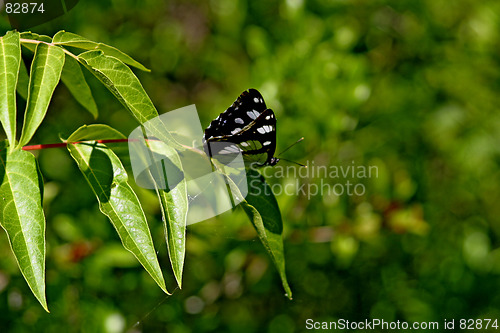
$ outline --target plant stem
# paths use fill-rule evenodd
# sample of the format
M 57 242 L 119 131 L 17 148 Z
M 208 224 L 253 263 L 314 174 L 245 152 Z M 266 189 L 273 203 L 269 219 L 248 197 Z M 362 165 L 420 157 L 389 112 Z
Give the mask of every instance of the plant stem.
M 77 141 L 79 142 L 62 143 L 42 144 L 25 146 L 21 149 L 27 151 L 32 150 L 38 150 L 52 148 L 59 148 L 67 146 L 69 144 L 75 144 L 82 143 L 82 141 Z M 111 139 L 107 140 L 95 140 L 95 142 L 100 143 L 112 143 L 127 142 L 130 140 L 128 139 Z

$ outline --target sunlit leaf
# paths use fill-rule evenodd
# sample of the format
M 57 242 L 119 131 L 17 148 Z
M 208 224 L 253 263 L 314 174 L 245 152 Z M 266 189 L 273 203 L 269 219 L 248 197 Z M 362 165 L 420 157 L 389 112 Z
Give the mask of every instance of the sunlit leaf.
M 19 37 L 19 33 L 15 32 L 8 32 L 5 36 L 0 38 L 0 120 L 12 148 L 15 144 L 16 134 L 16 90 L 18 74 L 20 65 L 21 55 Z
M 79 48 L 85 50 L 98 50 L 102 51 L 105 55 L 113 57 L 128 65 L 132 66 L 144 71 L 150 71 L 146 67 L 129 56 L 121 51 L 111 46 L 101 43 L 94 42 L 76 34 L 63 31 L 59 31 L 53 38 L 53 43 L 55 44 Z
M 127 138 L 117 130 L 107 125 L 101 124 L 93 124 L 91 125 L 86 125 L 82 126 L 70 135 L 70 137 L 65 141 L 70 142 L 97 140 L 122 139 Z
M 47 312 L 48 311 L 45 293 L 45 219 L 42 207 L 42 200 L 41 189 L 43 185 L 35 158 L 31 153 L 20 150 L 8 151 L 3 144 L 0 151 L 0 210 L 1 214 L 0 225 L 6 230 L 12 250 L 22 273 L 33 293 Z
M 117 231 L 125 248 L 132 253 L 161 288 L 168 294 L 158 261 L 148 225 L 140 203 L 136 195 L 128 183 L 128 176 L 118 157 L 108 148 L 102 144 L 92 143 L 94 144 L 68 144 L 68 149 L 98 199 L 101 212 L 108 217 Z
M 137 120 L 140 123 L 144 125 L 149 133 L 158 139 L 164 142 L 168 142 L 171 147 L 182 148 L 165 129 L 160 119 L 157 121 L 148 122 L 148 120 L 158 117 L 158 113 L 152 102 L 138 79 L 128 66 L 116 58 L 104 55 L 101 51 L 89 51 L 79 55 L 79 61 L 87 67 L 113 94 Z
M 28 31 L 29 32 L 21 32 L 20 34 L 20 38 L 22 39 L 26 39 L 37 40 L 49 43 L 53 42 L 51 37 L 46 35 L 42 35 Z
M 134 158 L 143 159 L 144 166 L 149 174 L 148 178 L 151 183 L 151 188 L 155 189 L 159 200 L 165 229 L 166 238 L 171 265 L 178 285 L 182 287 L 182 277 L 185 254 L 185 242 L 188 207 L 187 188 L 186 179 L 180 157 L 177 151 L 164 142 L 156 140 L 152 141 L 145 140 L 144 144 L 149 148 L 139 154 Z M 129 149 L 134 149 L 134 144 Z
M 101 51 L 88 51 L 77 56 L 81 62 L 88 67 L 91 72 L 102 82 L 141 124 L 153 118 L 158 116 L 156 109 L 139 81 L 129 67 L 119 60 L 115 58 L 107 56 Z
M 43 120 L 45 116 L 54 91 L 59 81 L 64 62 L 64 53 L 62 49 L 58 47 L 40 43 L 37 46 L 31 68 L 29 90 L 26 109 L 24 117 L 24 123 L 22 132 L 18 147 L 21 147 L 28 143 Z
M 168 189 L 155 188 L 160 201 L 162 216 L 165 225 L 168 250 L 173 272 L 179 287 L 182 287 L 182 277 L 185 254 L 185 240 L 186 236 L 185 232 L 186 226 L 188 207 L 186 178 L 184 178 L 172 188 Z M 182 171 L 182 165 L 178 154 L 173 151 L 169 153 L 170 161 Z M 167 176 L 163 168 L 165 179 L 167 179 Z
M 47 43 L 51 43 L 52 42 L 52 38 L 46 35 L 40 35 L 35 33 L 29 32 L 21 32 L 20 35 L 21 41 L 21 45 L 26 48 L 32 52 L 35 52 L 36 47 L 38 43 L 33 41 L 42 41 Z

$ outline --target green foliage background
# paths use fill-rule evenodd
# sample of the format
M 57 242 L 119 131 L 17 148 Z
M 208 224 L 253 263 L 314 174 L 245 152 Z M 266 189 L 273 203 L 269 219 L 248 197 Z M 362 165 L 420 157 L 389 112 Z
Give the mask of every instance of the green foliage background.
M 86 0 L 60 18 L 31 30 L 49 36 L 62 29 L 117 47 L 149 67 L 150 73 L 135 71 L 160 113 L 195 103 L 204 126 L 233 102 L 240 92 L 251 87 L 259 89 L 278 118 L 278 152 L 303 135 L 307 139 L 284 155 L 291 160 L 326 165 L 377 165 L 378 178 L 355 180 L 367 186 L 364 196 L 306 195 L 277 195 L 285 225 L 285 251 L 288 279 L 295 296 L 293 302 L 284 298 L 278 274 L 241 209 L 189 227 L 183 288 L 167 298 L 130 253 L 124 250 L 112 226 L 99 211 L 94 196 L 65 149 L 46 150 L 37 154 L 45 179 L 44 208 L 47 215 L 47 296 L 51 313 L 45 313 L 31 293 L 14 262 L 4 231 L 0 235 L 0 262 L 0 327 L 10 332 L 41 331 L 64 331 L 273 332 L 304 332 L 307 317 L 319 320 L 381 318 L 391 320 L 443 322 L 445 318 L 500 318 L 499 278 L 500 116 L 498 112 L 500 80 L 500 3 L 491 0 L 357 1 L 337 0 L 240 1 L 228 0 L 196 1 L 108 1 Z M 31 143 L 56 143 L 82 125 L 97 122 L 71 96 L 65 87 L 59 84 L 47 116 Z M 137 125 L 121 105 L 89 75 L 99 111 L 98 123 L 107 123 L 127 134 Z M 162 267 L 169 267 L 159 209 L 154 194 L 137 189 L 145 206 Z M 346 179 L 309 178 L 300 182 L 333 185 Z M 296 180 L 270 177 L 269 183 L 285 184 Z M 0 21 L 1 35 L 10 28 L 2 15 Z M 166 273 L 167 286 L 175 285 L 172 274 Z M 19 98 L 19 110 L 25 109 Z

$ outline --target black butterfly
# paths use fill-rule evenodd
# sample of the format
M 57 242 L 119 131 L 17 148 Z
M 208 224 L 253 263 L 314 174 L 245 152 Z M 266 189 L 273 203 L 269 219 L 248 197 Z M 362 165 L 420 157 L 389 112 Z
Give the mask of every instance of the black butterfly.
M 272 110 L 267 108 L 262 96 L 256 89 L 250 89 L 243 92 L 231 106 L 224 112 L 219 115 L 205 130 L 203 140 L 205 150 L 209 156 L 220 156 L 226 154 L 235 154 L 241 152 L 247 161 L 258 163 L 259 166 L 273 166 L 280 160 L 274 156 L 276 145 L 276 117 Z M 219 143 L 227 143 L 222 145 L 211 144 L 216 142 Z

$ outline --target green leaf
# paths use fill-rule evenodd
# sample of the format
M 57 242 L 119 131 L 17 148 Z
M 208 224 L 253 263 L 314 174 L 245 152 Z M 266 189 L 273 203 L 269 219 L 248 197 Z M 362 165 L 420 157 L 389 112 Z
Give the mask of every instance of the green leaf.
M 5 36 L 0 38 L 0 121 L 2 125 L 10 144 L 10 147 L 14 147 L 16 136 L 16 89 L 21 57 L 21 54 L 19 38 L 19 33 L 15 32 L 8 32 Z
M 117 231 L 125 248 L 133 254 L 164 292 L 168 293 L 158 261 L 146 218 L 136 195 L 128 183 L 128 176 L 118 157 L 108 148 L 102 144 L 92 143 L 94 144 L 68 144 L 68 149 L 98 199 L 101 212 L 107 216 Z
M 187 189 L 186 180 L 184 179 L 173 189 L 168 191 L 157 189 L 157 194 L 160 200 L 161 211 L 166 230 L 166 237 L 169 256 L 171 264 L 178 286 L 182 289 L 182 278 L 185 255 L 186 224 L 188 203 L 187 198 Z
M 90 125 L 85 125 L 79 128 L 73 133 L 70 136 L 65 142 L 75 142 L 82 141 L 99 140 L 122 139 L 126 138 L 124 135 L 115 129 L 107 125 L 101 124 L 94 124 Z
M 251 167 L 247 172 L 248 193 L 244 200 L 241 194 L 236 186 L 229 177 L 225 178 L 229 180 L 232 192 L 241 200 L 241 205 L 248 216 L 257 232 L 262 243 L 268 252 L 279 273 L 287 297 L 292 300 L 292 293 L 287 281 L 285 269 L 285 263 L 282 234 L 283 230 L 283 224 L 278 204 L 269 186 L 262 175 Z
M 20 64 L 18 80 L 17 85 L 17 93 L 25 100 L 27 100 L 28 95 L 29 77 L 27 70 L 27 68 L 21 56 L 21 64 Z
M 41 43 L 37 46 L 31 68 L 29 91 L 22 132 L 18 147 L 22 147 L 28 143 L 45 116 L 53 93 L 59 81 L 64 62 L 64 51 L 58 47 Z
M 12 250 L 22 273 L 33 293 L 46 311 L 48 311 L 45 293 L 45 219 L 42 207 L 42 200 L 41 189 L 43 185 L 36 161 L 32 154 L 21 150 L 7 151 L 5 147 L 1 147 L 0 156 L 0 210 L 1 214 L 0 225 L 6 230 Z
M 20 37 L 21 39 L 25 39 L 36 40 L 45 42 L 50 43 L 52 42 L 52 38 L 50 36 L 44 35 L 40 35 L 36 33 L 31 32 L 27 31 L 29 32 L 22 32 L 20 33 Z
M 36 47 L 39 41 L 50 43 L 52 42 L 52 38 L 50 36 L 44 35 L 40 35 L 35 33 L 29 32 L 21 32 L 20 35 L 21 41 L 21 45 L 28 49 L 32 52 L 35 52 Z
M 159 115 L 157 111 L 138 79 L 131 70 L 131 69 L 118 59 L 104 55 L 102 51 L 89 51 L 78 55 L 79 61 L 86 66 L 115 96 L 141 124 Z
M 165 129 L 164 125 L 158 115 L 156 109 L 137 78 L 127 65 L 116 58 L 104 55 L 102 51 L 89 51 L 79 55 L 80 62 L 86 66 L 115 96 L 141 124 L 144 124 L 147 133 L 166 143 L 165 148 L 169 160 L 176 168 L 182 172 L 182 166 L 177 153 L 174 148 L 182 148 Z M 171 263 L 178 285 L 181 286 L 185 252 L 185 230 L 188 204 L 185 180 L 181 180 L 173 189 L 168 191 L 163 189 L 164 187 L 156 184 L 156 190 L 161 206 L 163 219 L 165 223 L 167 242 Z M 158 175 L 163 172 L 153 172 Z M 149 121 L 155 117 L 155 121 Z M 156 169 L 162 166 L 155 166 Z
M 160 203 L 163 220 L 165 225 L 167 245 L 172 268 L 178 285 L 181 289 L 182 285 L 182 278 L 185 255 L 185 244 L 188 207 L 187 186 L 186 179 L 183 177 L 174 187 L 166 190 L 157 187 L 156 190 Z M 169 151 L 167 155 L 169 162 L 174 164 L 176 168 L 182 171 L 182 164 L 179 156 L 175 150 L 164 145 Z M 165 169 L 164 161 L 162 161 L 161 172 L 166 180 L 168 175 Z
M 63 69 L 61 76 L 61 79 L 70 92 L 77 101 L 80 104 L 96 118 L 97 118 L 98 114 L 98 110 L 90 88 L 82 72 L 80 65 L 73 57 L 66 55 L 65 63 Z
M 172 148 L 169 144 L 158 140 L 150 141 L 145 140 L 144 143 L 148 148 L 144 153 L 150 156 L 143 156 L 140 153 L 136 158 L 148 160 L 143 162 L 147 167 L 149 174 L 149 178 L 153 184 L 159 200 L 165 229 L 166 238 L 171 265 L 178 285 L 182 288 L 182 277 L 185 254 L 185 245 L 186 229 L 188 209 L 187 184 L 180 157 L 176 149 Z
M 168 131 L 165 130 L 165 126 L 159 118 L 154 121 L 149 122 L 148 120 L 158 117 L 158 113 L 152 102 L 138 79 L 128 66 L 116 58 L 104 55 L 101 51 L 89 51 L 79 55 L 78 59 L 83 64 L 104 84 L 137 120 L 147 128 L 148 135 L 152 135 L 164 142 L 168 142 L 170 146 L 179 149 L 184 149 L 175 140 Z
M 126 54 L 119 50 L 106 44 L 94 42 L 76 34 L 63 31 L 59 31 L 53 38 L 53 43 L 59 45 L 74 47 L 79 48 L 85 50 L 98 50 L 102 51 L 105 55 L 114 57 L 124 63 L 137 68 L 144 71 L 150 71 L 150 70 Z

